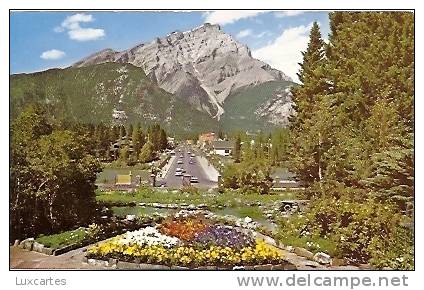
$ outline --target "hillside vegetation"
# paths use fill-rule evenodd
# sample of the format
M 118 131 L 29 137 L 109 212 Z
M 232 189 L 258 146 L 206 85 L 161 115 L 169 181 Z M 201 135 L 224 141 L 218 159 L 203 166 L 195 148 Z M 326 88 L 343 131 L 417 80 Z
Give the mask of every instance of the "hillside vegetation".
M 273 98 L 275 91 L 279 91 L 293 85 L 293 82 L 285 81 L 272 81 L 255 86 L 242 89 L 227 98 L 224 103 L 224 108 L 225 112 L 222 116 L 220 122 L 224 131 L 231 131 L 244 130 L 253 131 L 262 130 L 269 131 L 274 128 L 276 128 L 276 126 L 269 122 L 267 118 L 258 116 L 255 112 L 262 105 L 269 101 Z
M 95 124 L 100 122 L 107 123 L 111 122 L 113 110 L 121 98 L 123 107 L 128 117 L 128 122 L 133 123 L 141 122 L 146 124 L 159 123 L 167 129 L 176 133 L 181 133 L 208 130 L 212 130 L 217 127 L 217 122 L 204 113 L 196 110 L 190 105 L 161 89 L 145 75 L 142 69 L 129 64 L 106 63 L 79 68 L 54 69 L 36 73 L 14 75 L 10 77 L 11 90 L 10 95 L 12 120 L 28 105 L 34 103 L 41 103 L 46 105 L 50 115 L 55 118 Z

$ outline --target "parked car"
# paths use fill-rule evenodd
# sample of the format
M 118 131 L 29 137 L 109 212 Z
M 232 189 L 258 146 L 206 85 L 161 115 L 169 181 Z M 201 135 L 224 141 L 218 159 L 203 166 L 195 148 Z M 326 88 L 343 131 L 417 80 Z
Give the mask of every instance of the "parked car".
M 180 171 L 176 171 L 175 174 L 175 176 L 183 176 L 183 173 Z
M 192 183 L 198 183 L 198 178 L 194 176 L 191 176 L 190 181 Z
M 178 160 L 177 163 L 178 164 L 183 164 L 183 161 L 182 160 Z
M 191 156 L 193 158 L 196 156 L 194 155 L 196 154 L 192 153 Z
M 189 164 L 194 164 L 194 160 L 191 159 L 189 162 Z
M 175 155 L 175 151 L 173 150 L 169 153 L 173 156 Z

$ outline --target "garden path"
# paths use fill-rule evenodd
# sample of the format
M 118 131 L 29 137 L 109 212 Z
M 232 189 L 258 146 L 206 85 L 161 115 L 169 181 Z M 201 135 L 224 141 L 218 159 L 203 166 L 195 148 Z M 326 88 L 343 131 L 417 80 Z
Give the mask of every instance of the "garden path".
M 85 253 L 85 249 L 90 246 L 77 249 L 61 255 L 59 256 L 52 256 L 32 251 L 30 251 L 13 246 L 10 246 L 10 268 L 13 269 L 81 269 L 92 270 L 111 269 L 109 268 L 103 267 L 100 265 L 91 265 L 82 262 Z

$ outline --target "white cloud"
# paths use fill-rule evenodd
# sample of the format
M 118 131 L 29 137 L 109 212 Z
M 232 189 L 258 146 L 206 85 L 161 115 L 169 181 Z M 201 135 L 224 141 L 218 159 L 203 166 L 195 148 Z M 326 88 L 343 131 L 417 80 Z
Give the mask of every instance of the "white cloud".
M 264 31 L 260 33 L 255 36 L 257 38 L 261 38 L 265 36 L 271 36 L 273 33 L 269 31 Z
M 222 24 L 220 25 L 230 24 L 235 22 L 241 19 L 253 17 L 265 12 L 267 11 L 251 10 L 240 11 L 230 10 L 218 10 L 220 11 L 205 12 L 203 15 L 204 19 L 205 17 L 205 22 L 208 22 L 212 24 Z
M 63 27 L 59 26 L 55 27 L 54 30 L 53 28 L 54 32 L 60 33 L 65 31 L 65 29 Z
M 256 58 L 261 60 L 282 71 L 291 77 L 295 82 L 299 81 L 296 74 L 299 69 L 298 63 L 302 63 L 302 56 L 301 52 L 306 50 L 309 39 L 309 32 L 312 26 L 311 22 L 308 26 L 303 25 L 289 28 L 283 31 L 281 35 L 272 42 L 262 47 L 252 51 L 252 55 Z
M 306 12 L 305 11 L 299 10 L 288 10 L 284 11 L 279 11 L 274 13 L 275 16 L 279 18 L 289 17 L 293 16 L 297 16 L 302 14 Z
M 80 28 L 80 22 L 86 23 L 89 22 L 93 22 L 94 20 L 93 16 L 88 14 L 79 13 L 71 16 L 66 17 L 64 21 L 62 22 L 61 26 L 64 28 L 70 29 L 71 30 Z
M 86 41 L 95 40 L 101 38 L 105 36 L 105 33 L 103 29 L 85 28 L 81 28 L 77 29 L 68 31 L 68 36 L 69 34 L 70 39 L 78 41 Z
M 246 30 L 242 30 L 235 36 L 238 38 L 243 38 L 248 36 L 252 34 L 252 30 L 248 29 L 244 29 Z
M 54 28 L 54 31 L 59 33 L 62 32 L 67 31 L 70 39 L 78 41 L 86 41 L 99 39 L 105 36 L 105 30 L 98 28 L 87 28 L 81 27 L 80 23 L 89 23 L 95 20 L 93 16 L 89 14 L 79 13 L 66 17 L 64 21 L 62 22 L 60 26 Z
M 63 51 L 55 49 L 50 49 L 52 50 L 44 51 L 40 56 L 40 58 L 47 60 L 56 60 L 61 58 L 65 56 L 66 55 Z

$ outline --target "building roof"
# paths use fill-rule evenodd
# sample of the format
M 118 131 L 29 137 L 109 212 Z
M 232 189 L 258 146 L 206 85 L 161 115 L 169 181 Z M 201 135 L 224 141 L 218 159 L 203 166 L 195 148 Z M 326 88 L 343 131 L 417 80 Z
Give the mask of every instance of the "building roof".
M 204 133 L 199 135 L 199 141 L 203 142 L 205 141 L 209 142 L 215 140 L 216 140 L 216 136 L 215 133 L 211 132 L 207 133 Z
M 133 184 L 131 182 L 131 175 L 117 175 L 116 178 L 116 183 L 114 184 L 119 185 L 129 185 Z
M 212 141 L 211 143 L 212 147 L 216 150 L 223 149 L 234 149 L 234 142 L 230 141 L 227 141 L 220 140 L 216 141 Z

